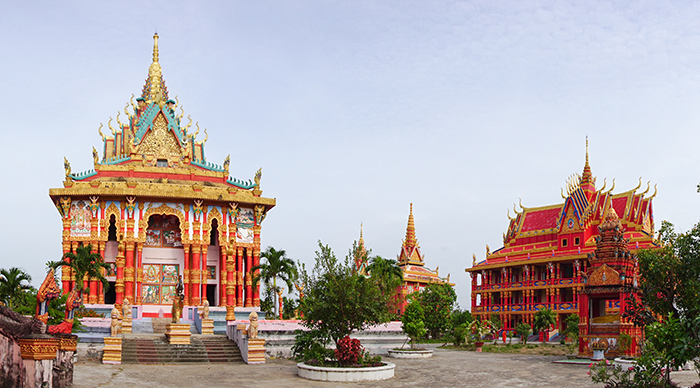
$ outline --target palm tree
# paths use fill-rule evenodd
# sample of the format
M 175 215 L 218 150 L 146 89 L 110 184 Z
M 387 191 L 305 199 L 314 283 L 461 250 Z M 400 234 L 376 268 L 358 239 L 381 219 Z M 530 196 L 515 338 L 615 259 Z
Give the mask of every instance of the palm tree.
M 31 289 L 29 283 L 32 277 L 21 269 L 16 267 L 13 267 L 8 270 L 4 269 L 0 269 L 0 301 L 4 302 L 8 308 L 12 308 L 17 297 L 24 292 Z M 25 281 L 28 283 L 23 283 Z
M 84 282 L 85 276 L 96 279 L 101 282 L 105 290 L 109 287 L 109 283 L 100 270 L 109 268 L 109 264 L 105 263 L 99 253 L 93 253 L 91 244 L 86 246 L 79 246 L 74 253 L 72 251 L 65 253 L 60 261 L 50 262 L 49 265 L 51 268 L 55 269 L 61 266 L 67 266 L 71 268 L 75 283 L 75 288 L 80 294 L 82 300 L 83 291 L 89 294 L 89 287 L 84 291 Z
M 275 293 L 280 290 L 277 286 L 277 280 L 278 278 L 286 283 L 288 291 L 291 291 L 298 274 L 296 266 L 293 260 L 287 257 L 285 250 L 276 250 L 272 247 L 268 247 L 266 250 L 259 255 L 267 261 L 252 268 L 252 272 L 256 273 L 253 278 L 253 287 L 256 287 L 261 279 L 266 285 L 272 283 L 272 289 Z M 274 305 L 276 315 L 279 315 L 279 303 Z
M 534 319 L 533 326 L 534 331 L 546 331 L 552 326 L 556 323 L 556 313 L 550 309 L 538 310 L 534 315 Z M 548 338 L 544 338 L 544 342 L 546 342 Z
M 378 280 L 379 287 L 383 295 L 393 292 L 399 286 L 403 280 L 403 270 L 398 265 L 397 261 L 390 259 L 385 259 L 379 256 L 375 256 L 370 259 L 370 263 L 368 267 L 368 271 L 371 277 Z

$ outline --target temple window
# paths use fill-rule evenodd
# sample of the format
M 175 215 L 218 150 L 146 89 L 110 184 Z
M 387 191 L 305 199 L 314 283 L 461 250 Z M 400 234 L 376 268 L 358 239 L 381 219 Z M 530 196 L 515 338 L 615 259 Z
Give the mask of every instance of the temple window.
M 168 167 L 168 163 L 167 159 L 158 159 L 156 163 L 156 166 L 159 167 Z
M 569 239 L 565 238 L 563 239 L 562 240 L 562 247 L 567 247 L 568 245 L 568 240 Z
M 111 215 L 110 218 L 108 230 L 108 241 L 117 241 L 117 233 L 116 220 L 114 215 Z
M 218 245 L 218 221 L 215 219 L 213 219 L 211 224 L 210 239 L 210 244 L 208 245 L 214 246 Z
M 574 243 L 576 246 L 580 245 L 580 237 L 575 237 Z
M 166 247 L 177 248 L 182 247 L 180 225 L 179 219 L 173 215 L 152 215 L 148 221 L 148 227 L 146 233 L 146 241 L 144 246 L 149 247 Z

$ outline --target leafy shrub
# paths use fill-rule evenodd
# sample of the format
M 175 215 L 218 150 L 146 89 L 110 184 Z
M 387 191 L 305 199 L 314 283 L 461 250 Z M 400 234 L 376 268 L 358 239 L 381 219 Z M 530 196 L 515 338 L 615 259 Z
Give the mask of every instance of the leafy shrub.
M 527 344 L 527 338 L 531 331 L 531 326 L 524 322 L 520 322 L 516 327 L 515 330 L 516 334 L 521 337 L 521 340 L 523 344 Z
M 411 349 L 414 349 L 414 345 L 419 342 L 419 338 L 425 335 L 427 332 L 424 321 L 424 311 L 418 300 L 413 299 L 407 306 L 401 319 L 402 323 L 402 331 L 411 338 Z
M 91 309 L 86 308 L 83 304 L 81 306 L 75 309 L 74 310 L 74 317 L 77 318 L 104 318 L 106 314 L 102 313 L 98 313 L 95 311 Z
M 339 364 L 342 366 L 354 365 L 358 363 L 358 359 L 360 358 L 363 349 L 359 340 L 348 337 L 350 336 L 345 336 L 345 337 L 337 341 L 337 348 L 335 351 L 335 356 Z
M 316 361 L 319 363 L 324 363 L 329 358 L 333 358 L 333 351 L 325 348 L 328 342 L 328 338 L 319 332 L 314 330 L 304 331 L 300 330 L 296 330 L 295 342 L 291 349 L 293 355 L 297 361 L 305 362 Z

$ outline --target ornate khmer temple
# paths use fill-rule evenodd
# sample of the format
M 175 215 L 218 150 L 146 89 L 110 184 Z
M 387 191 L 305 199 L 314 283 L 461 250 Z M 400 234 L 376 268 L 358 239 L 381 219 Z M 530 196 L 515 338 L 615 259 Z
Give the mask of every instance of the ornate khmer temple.
M 168 311 L 176 292 L 176 285 L 181 275 L 184 284 L 185 306 L 200 306 L 206 299 L 213 306 L 226 306 L 227 319 L 234 319 L 234 308 L 259 306 L 259 287 L 252 288 L 251 269 L 259 263 L 261 225 L 267 213 L 277 202 L 273 199 L 261 197 L 261 169 L 248 181 L 229 177 L 229 156 L 220 165 L 208 161 L 205 155 L 206 128 L 201 139 L 199 124 L 193 132 L 191 118 L 186 125 L 182 120 L 185 111 L 176 112 L 180 101 L 170 99 L 159 62 L 158 34 L 154 38 L 153 57 L 143 89 L 135 104 L 132 100 L 123 110 L 123 123 L 117 113 L 115 127 L 110 117 L 108 124 L 111 135 L 98 130 L 103 142 L 99 150 L 92 149 L 94 170 L 74 173 L 66 159 L 64 187 L 51 189 L 49 193 L 62 219 L 63 253 L 75 250 L 78 246 L 90 244 L 112 267 L 106 275 L 112 286 L 106 294 L 94 279 L 84 279 L 90 289 L 88 304 L 121 304 L 125 298 L 142 309 L 144 316 L 155 316 L 161 311 Z M 69 267 L 62 267 L 62 293 L 69 293 L 74 287 Z
M 602 338 L 615 338 L 622 332 L 637 333 L 619 317 L 624 308 L 624 297 L 635 292 L 637 268 L 634 251 L 655 247 L 652 201 L 657 191 L 647 198 L 650 187 L 640 193 L 641 181 L 634 189 L 613 195 L 614 179 L 611 188 L 606 190 L 606 183 L 598 189 L 589 165 L 587 143 L 586 158 L 582 175 L 575 174 L 566 184 L 566 194 L 562 188 L 563 203 L 541 207 L 521 207 L 519 212 L 514 206 L 515 216 L 511 217 L 507 231 L 503 235 L 503 247 L 491 252 L 487 244 L 486 259 L 478 262 L 475 255 L 472 267 L 466 269 L 472 277 L 471 311 L 477 318 L 486 319 L 495 314 L 500 317 L 505 330 L 513 329 L 521 320 L 532 325 L 534 313 L 547 307 L 557 313 L 557 330 L 562 330 L 566 316 L 575 313 L 581 316 L 582 344 L 588 343 L 589 323 L 609 324 L 598 327 L 600 337 L 591 341 L 598 341 Z M 607 235 L 611 222 L 616 235 Z M 587 348 L 582 345 L 581 352 L 585 354 Z M 612 251 L 608 246 L 614 242 Z

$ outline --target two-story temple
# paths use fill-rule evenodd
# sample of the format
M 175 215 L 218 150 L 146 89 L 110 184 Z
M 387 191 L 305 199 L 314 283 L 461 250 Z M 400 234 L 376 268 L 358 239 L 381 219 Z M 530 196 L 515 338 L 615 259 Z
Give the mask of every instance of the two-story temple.
M 563 203 L 541 207 L 521 207 L 519 212 L 514 205 L 515 216 L 511 218 L 507 232 L 503 234 L 503 247 L 491 252 L 487 246 L 485 260 L 478 262 L 475 255 L 472 267 L 465 269 L 472 277 L 471 310 L 475 316 L 486 319 L 495 314 L 499 316 L 505 329 L 513 329 L 521 320 L 532 325 L 534 312 L 548 307 L 557 313 L 557 329 L 563 329 L 564 319 L 570 314 L 583 312 L 582 322 L 600 316 L 619 314 L 620 301 L 613 298 L 604 299 L 606 305 L 579 306 L 579 295 L 585 292 L 586 275 L 596 248 L 596 241 L 600 235 L 600 226 L 613 211 L 619 218 L 620 227 L 630 252 L 655 247 L 652 201 L 657 192 L 646 198 L 650 188 L 648 184 L 645 191 L 638 193 L 641 183 L 634 189 L 613 195 L 614 181 L 611 188 L 606 190 L 605 181 L 602 188 L 598 189 L 589 164 L 586 143 L 586 159 L 582 176 L 577 174 L 567 182 L 565 194 L 562 188 Z
M 262 197 L 260 169 L 252 180 L 245 181 L 229 177 L 229 156 L 219 165 L 207 161 L 204 150 L 208 135 L 204 129 L 204 139 L 198 140 L 199 124 L 193 132 L 191 118 L 187 124 L 181 121 L 185 112 L 176 113 L 179 102 L 170 98 L 162 75 L 156 34 L 154 38 L 153 58 L 144 87 L 135 104 L 132 100 L 123 110 L 123 123 L 118 113 L 114 127 L 110 118 L 108 125 L 111 135 L 99 131 L 102 141 L 101 154 L 93 147 L 94 170 L 73 173 L 66 159 L 64 188 L 50 189 L 50 197 L 57 207 L 63 223 L 63 253 L 74 250 L 81 245 L 90 244 L 112 267 L 106 275 L 112 286 L 105 295 L 94 279 L 86 279 L 90 291 L 87 303 L 121 305 L 125 297 L 134 305 L 141 306 L 144 316 L 155 316 L 161 310 L 169 312 L 179 275 L 183 277 L 186 305 L 197 306 L 207 299 L 212 306 L 227 306 L 227 319 L 234 319 L 234 308 L 259 306 L 259 287 L 253 288 L 251 268 L 259 264 L 261 224 L 269 210 L 275 206 L 276 200 Z M 74 286 L 69 268 L 62 268 L 62 293 L 69 293 Z

